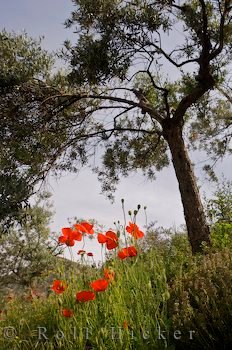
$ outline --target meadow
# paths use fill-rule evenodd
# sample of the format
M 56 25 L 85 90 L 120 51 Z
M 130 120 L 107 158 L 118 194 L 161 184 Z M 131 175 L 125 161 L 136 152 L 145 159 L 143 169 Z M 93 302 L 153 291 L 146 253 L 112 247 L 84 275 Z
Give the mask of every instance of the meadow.
M 63 258 L 53 269 L 52 279 L 46 279 L 46 270 L 42 278 L 46 281 L 43 291 L 39 291 L 39 286 L 16 295 L 5 295 L 1 302 L 0 341 L 0 350 L 61 349 L 94 349 L 98 350 L 129 349 L 211 349 L 229 349 L 232 341 L 232 295 L 230 287 L 232 280 L 232 251 L 227 229 L 227 234 L 220 226 L 214 234 L 214 245 L 204 253 L 193 256 L 185 233 L 171 233 L 164 235 L 159 234 L 152 229 L 145 233 L 132 221 L 114 231 L 96 232 L 94 226 L 88 222 L 80 222 L 72 227 L 62 229 L 62 234 L 58 239 L 60 244 L 66 246 L 71 252 L 76 243 L 89 236 L 96 240 L 107 254 L 106 260 L 99 267 L 94 264 L 93 254 L 79 249 L 78 254 L 81 258 L 82 270 L 73 260 L 68 269 Z M 227 237 L 226 243 L 222 244 L 222 236 Z

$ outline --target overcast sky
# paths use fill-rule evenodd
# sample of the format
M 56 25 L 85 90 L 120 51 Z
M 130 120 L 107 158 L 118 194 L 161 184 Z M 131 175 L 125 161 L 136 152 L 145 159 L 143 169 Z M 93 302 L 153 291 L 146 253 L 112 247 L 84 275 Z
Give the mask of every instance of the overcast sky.
M 51 228 L 58 232 L 63 227 L 68 225 L 67 218 L 75 217 L 87 218 L 93 218 L 97 220 L 108 228 L 113 227 L 113 221 L 122 220 L 123 216 L 121 208 L 121 198 L 125 199 L 126 210 L 135 209 L 139 203 L 142 206 L 147 206 L 148 222 L 158 220 L 158 225 L 167 227 L 178 226 L 184 223 L 183 212 L 182 206 L 178 189 L 178 185 L 172 168 L 168 168 L 157 174 L 157 180 L 154 182 L 148 182 L 140 173 L 131 175 L 128 179 L 123 179 L 118 187 L 115 197 L 115 203 L 112 205 L 104 196 L 99 193 L 101 189 L 96 176 L 86 168 L 78 175 L 68 174 L 64 176 L 59 180 L 50 179 L 48 189 L 53 193 L 53 198 L 54 208 L 56 213 Z M 65 29 L 63 23 L 69 16 L 73 8 L 72 2 L 67 0 L 0 0 L 0 22 L 1 30 L 5 28 L 8 31 L 16 31 L 18 34 L 24 30 L 31 36 L 37 38 L 44 34 L 43 47 L 50 51 L 60 49 L 65 39 L 74 39 L 75 37 L 71 30 Z M 198 154 L 193 157 L 195 164 L 195 168 L 201 190 L 209 193 L 213 189 L 212 185 L 207 182 L 201 169 L 203 157 Z M 217 172 L 219 175 L 223 172 L 228 179 L 231 175 L 231 169 L 230 160 L 227 158 L 223 163 L 219 163 L 217 167 Z M 138 221 L 142 227 L 145 223 L 145 216 L 141 213 L 138 218 Z

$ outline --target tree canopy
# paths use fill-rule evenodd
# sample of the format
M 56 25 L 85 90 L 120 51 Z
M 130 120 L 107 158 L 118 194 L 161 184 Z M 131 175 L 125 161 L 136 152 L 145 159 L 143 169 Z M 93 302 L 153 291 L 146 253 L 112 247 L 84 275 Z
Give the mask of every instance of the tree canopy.
M 19 169 L 29 169 L 28 177 L 32 176 L 28 184 L 33 182 L 32 178 L 43 178 L 50 169 L 62 170 L 66 169 L 74 171 L 89 160 L 99 147 L 103 146 L 101 164 L 93 168 L 102 182 L 104 191 L 111 195 L 120 178 L 140 169 L 151 179 L 155 178 L 155 173 L 172 162 L 179 186 L 189 238 L 193 252 L 201 251 L 202 243 L 210 244 L 209 230 L 201 201 L 192 163 L 187 150 L 192 147 L 206 150 L 215 160 L 230 151 L 231 131 L 231 107 L 229 69 L 232 54 L 231 45 L 231 5 L 229 1 L 213 1 L 197 0 L 184 2 L 137 0 L 129 1 L 113 0 L 98 0 L 93 3 L 87 0 L 74 0 L 74 9 L 65 26 L 74 28 L 77 33 L 77 43 L 65 42 L 63 56 L 69 64 L 69 73 L 46 77 L 35 83 L 35 78 L 29 89 L 35 89 L 29 96 L 29 105 L 23 100 L 17 102 L 19 112 L 15 126 L 18 131 L 20 118 L 24 117 L 23 128 L 27 127 L 28 138 L 26 146 L 21 139 L 17 139 L 17 151 L 12 153 L 10 169 L 16 166 L 15 159 L 19 160 Z M 8 122 L 13 120 L 14 112 L 7 101 Z M 14 148 L 9 137 L 6 141 L 11 152 Z M 30 102 L 34 108 L 32 116 Z M 21 88 L 17 92 L 9 90 L 17 95 Z M 29 94 L 23 93 L 23 98 Z M 225 83 L 228 89 L 224 89 Z
M 59 72 L 52 74 L 54 60 L 53 56 L 41 48 L 41 40 L 37 41 L 31 38 L 26 34 L 18 35 L 3 31 L 0 35 L 0 61 L 1 65 L 0 78 L 0 135 L 1 139 L 0 158 L 0 221 L 3 227 L 7 228 L 16 219 L 21 220 L 21 206 L 27 204 L 27 200 L 35 192 L 35 186 L 41 182 L 63 151 L 63 143 L 67 138 L 72 120 L 71 115 L 67 123 L 65 108 L 57 106 L 46 101 L 47 98 L 61 92 L 60 85 L 65 86 L 64 79 Z
M 12 34 L 3 31 L 0 35 L 0 62 L 1 66 L 0 77 L 0 110 L 1 108 L 0 129 L 1 144 L 0 153 L 0 165 L 1 169 L 0 178 L 0 220 L 4 219 L 9 220 L 9 215 L 13 217 L 21 206 L 21 202 L 27 199 L 29 195 L 33 192 L 32 186 L 33 182 L 28 166 L 32 157 L 32 151 L 28 155 L 28 148 L 31 136 L 30 131 L 34 121 L 37 99 L 42 97 L 42 93 L 36 79 L 40 79 L 47 75 L 51 67 L 51 57 L 44 51 L 42 51 L 39 43 L 30 38 L 25 34 L 20 35 Z
M 4 289 L 7 287 L 14 286 L 30 287 L 34 279 L 42 275 L 47 275 L 55 261 L 55 256 L 60 252 L 58 248 L 57 239 L 54 234 L 51 233 L 49 226 L 53 212 L 49 203 L 47 194 L 43 194 L 38 197 L 34 205 L 23 210 L 25 215 L 24 219 L 20 225 L 16 220 L 9 230 L 7 235 L 0 234 L 0 247 L 1 251 L 0 260 L 1 269 L 0 274 L 0 289 Z

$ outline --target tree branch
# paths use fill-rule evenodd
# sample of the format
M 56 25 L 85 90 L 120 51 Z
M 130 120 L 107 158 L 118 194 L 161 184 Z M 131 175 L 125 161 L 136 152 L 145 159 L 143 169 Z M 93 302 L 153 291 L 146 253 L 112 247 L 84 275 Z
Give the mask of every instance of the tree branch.
M 168 101 L 168 98 L 169 90 L 165 88 L 161 87 L 160 87 L 156 84 L 150 71 L 150 67 L 153 61 L 153 59 L 152 59 L 146 71 L 151 81 L 154 88 L 158 90 L 163 92 L 163 96 L 166 110 L 167 114 L 167 118 L 170 118 L 170 109 Z
M 71 144 L 74 140 L 79 139 L 77 140 L 82 139 L 91 138 L 99 135 L 103 135 L 109 132 L 115 131 L 136 132 L 141 132 L 146 134 L 150 134 L 150 135 L 155 133 L 157 132 L 146 130 L 146 129 L 128 128 L 127 128 L 118 127 L 109 129 L 105 130 L 97 131 L 96 132 L 84 135 L 83 135 L 76 137 L 68 142 L 68 144 Z
M 186 60 L 180 63 L 176 63 L 170 56 L 170 54 L 166 53 L 162 48 L 151 42 L 147 43 L 151 46 L 155 47 L 157 51 L 157 53 L 161 53 L 166 59 L 176 67 L 179 68 L 187 64 L 192 63 L 197 63 L 199 62 L 199 58 L 197 58 Z
M 232 96 L 231 96 L 226 92 L 228 91 L 226 91 L 220 87 L 217 86 L 217 90 L 225 97 L 226 97 L 228 101 L 232 104 Z
M 144 112 L 146 112 L 157 120 L 160 124 L 162 123 L 162 119 L 158 112 L 153 108 L 149 101 L 144 99 L 144 96 L 138 95 L 139 94 L 136 95 L 137 91 L 138 90 L 132 89 L 133 90 L 129 89 L 126 90 L 132 91 L 136 96 L 139 100 L 139 103 L 136 102 L 131 100 L 114 96 L 97 94 L 90 93 L 74 94 L 69 94 L 57 95 L 51 96 L 47 98 L 42 102 L 43 104 L 52 99 L 66 96 L 72 98 L 70 99 L 74 99 L 69 103 L 72 104 L 83 99 L 103 100 L 117 102 L 129 105 L 135 107 L 139 108 Z
M 208 34 L 208 18 L 206 10 L 206 6 L 204 0 L 199 0 L 200 3 L 202 8 L 202 18 L 203 24 L 202 29 L 203 33 L 202 40 L 203 47 L 208 48 L 211 46 Z
M 220 54 L 223 48 L 224 42 L 224 30 L 225 22 L 226 10 L 226 6 L 221 16 L 219 28 L 219 47 L 212 51 L 212 52 L 210 56 L 210 60 L 212 60 Z
M 204 94 L 207 91 L 215 86 L 215 81 L 213 77 L 210 72 L 210 61 L 218 55 L 221 51 L 223 47 L 223 42 L 224 22 L 223 15 L 221 18 L 220 28 L 220 32 L 222 37 L 220 49 L 214 51 L 214 53 L 209 53 L 212 47 L 209 36 L 208 29 L 208 19 L 207 15 L 206 6 L 204 0 L 199 0 L 202 8 L 202 35 L 197 33 L 202 45 L 201 55 L 197 61 L 199 64 L 199 74 L 195 78 L 198 83 L 191 93 L 190 93 L 181 100 L 175 112 L 174 117 L 175 121 L 183 121 L 183 117 L 189 107 L 198 101 Z

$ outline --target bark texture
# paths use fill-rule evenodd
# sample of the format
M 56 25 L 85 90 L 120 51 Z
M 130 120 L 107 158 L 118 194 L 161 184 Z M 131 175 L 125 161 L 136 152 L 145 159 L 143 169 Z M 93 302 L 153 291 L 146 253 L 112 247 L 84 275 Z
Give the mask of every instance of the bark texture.
M 188 154 L 182 134 L 182 127 L 180 124 L 176 125 L 172 119 L 166 120 L 163 130 L 164 137 L 168 143 L 172 156 L 172 160 L 179 186 L 187 228 L 189 240 L 194 254 L 202 251 L 202 243 L 205 242 L 209 247 L 210 243 L 210 231 L 206 219 L 197 184 L 196 178 L 194 174 L 193 167 Z

